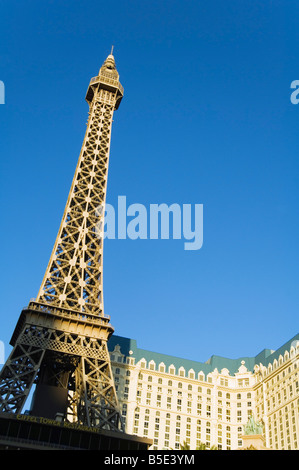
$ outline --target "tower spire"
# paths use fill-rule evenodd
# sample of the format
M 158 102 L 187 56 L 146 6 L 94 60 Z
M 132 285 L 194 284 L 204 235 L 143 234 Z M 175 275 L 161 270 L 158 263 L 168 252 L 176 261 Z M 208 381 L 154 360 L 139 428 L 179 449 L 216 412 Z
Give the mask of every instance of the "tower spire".
M 20 413 L 32 386 L 37 384 L 30 414 L 55 419 L 58 413 L 67 421 L 105 429 L 124 431 L 112 374 L 107 342 L 114 330 L 103 310 L 103 231 L 113 111 L 117 109 L 124 95 L 113 56 L 109 55 L 103 64 L 97 76 L 91 79 L 86 95 L 89 106 L 88 123 L 75 173 L 53 250 L 36 299 L 22 311 L 11 340 L 13 349 L 0 374 L 0 412 Z

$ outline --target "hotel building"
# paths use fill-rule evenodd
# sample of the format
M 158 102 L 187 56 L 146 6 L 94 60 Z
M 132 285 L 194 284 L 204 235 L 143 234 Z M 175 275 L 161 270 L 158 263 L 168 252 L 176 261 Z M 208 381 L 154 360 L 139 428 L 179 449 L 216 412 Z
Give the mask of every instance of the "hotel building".
M 231 359 L 218 356 L 213 356 L 205 362 L 198 362 L 140 349 L 135 340 L 113 335 L 108 342 L 112 368 L 121 412 L 124 419 L 127 433 L 153 439 L 152 450 L 173 449 L 180 449 L 182 444 L 187 443 L 193 451 L 203 442 L 208 449 L 232 450 L 241 449 L 243 445 L 242 437 L 244 426 L 251 415 L 264 426 L 265 447 L 275 450 L 298 450 L 299 430 L 299 334 L 275 351 L 266 349 L 256 356 Z

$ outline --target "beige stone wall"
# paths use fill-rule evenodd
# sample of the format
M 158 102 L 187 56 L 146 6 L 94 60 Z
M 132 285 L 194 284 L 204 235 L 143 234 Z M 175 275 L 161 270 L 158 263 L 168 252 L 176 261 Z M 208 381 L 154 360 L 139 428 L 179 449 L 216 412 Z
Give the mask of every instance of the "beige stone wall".
M 111 354 L 112 367 L 121 408 L 126 421 L 126 432 L 152 438 L 154 443 L 153 448 L 158 450 L 167 448 L 178 449 L 183 442 L 187 442 L 195 450 L 201 441 L 209 447 L 215 446 L 224 450 L 244 449 L 244 427 L 250 415 L 264 423 L 264 443 L 266 448 L 281 449 L 298 449 L 299 423 L 299 342 L 293 349 L 267 368 L 261 364 L 252 372 L 248 371 L 244 363 L 240 364 L 239 371 L 232 376 L 226 369 L 216 370 L 206 376 L 202 374 L 196 375 L 192 372 L 174 368 L 169 370 L 157 364 L 143 360 L 135 363 L 134 357 L 125 358 L 119 349 Z

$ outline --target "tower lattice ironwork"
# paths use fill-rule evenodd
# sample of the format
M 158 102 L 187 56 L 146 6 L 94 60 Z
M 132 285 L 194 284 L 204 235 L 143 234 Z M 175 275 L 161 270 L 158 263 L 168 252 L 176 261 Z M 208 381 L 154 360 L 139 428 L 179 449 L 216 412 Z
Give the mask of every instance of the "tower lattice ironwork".
M 113 331 L 109 317 L 104 314 L 103 305 L 103 242 L 104 214 L 113 112 L 119 107 L 123 94 L 112 50 L 95 78 L 91 79 L 86 96 L 89 107 L 89 116 L 84 140 L 61 223 L 49 262 L 37 298 L 22 311 L 11 339 L 12 351 L 0 374 L 0 412 L 20 413 L 34 384 L 36 385 L 30 411 L 31 415 L 63 420 L 114 431 L 124 431 L 112 374 L 107 342 Z

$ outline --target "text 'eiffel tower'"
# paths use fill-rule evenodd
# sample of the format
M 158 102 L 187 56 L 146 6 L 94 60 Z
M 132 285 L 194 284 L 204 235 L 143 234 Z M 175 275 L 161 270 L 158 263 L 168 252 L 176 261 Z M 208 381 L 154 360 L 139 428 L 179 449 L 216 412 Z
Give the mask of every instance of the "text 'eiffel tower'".
M 11 340 L 12 351 L 0 374 L 0 412 L 20 413 L 32 387 L 36 383 L 30 413 L 34 416 L 56 419 L 114 431 L 124 431 L 118 404 L 107 345 L 107 341 L 113 332 L 113 328 L 103 310 L 103 286 L 102 282 L 103 266 L 103 237 L 106 191 L 113 112 L 119 105 L 123 96 L 123 90 L 111 51 L 96 77 L 91 79 L 86 96 L 89 107 L 89 117 L 85 136 L 63 217 L 51 256 L 37 298 L 22 311 Z

